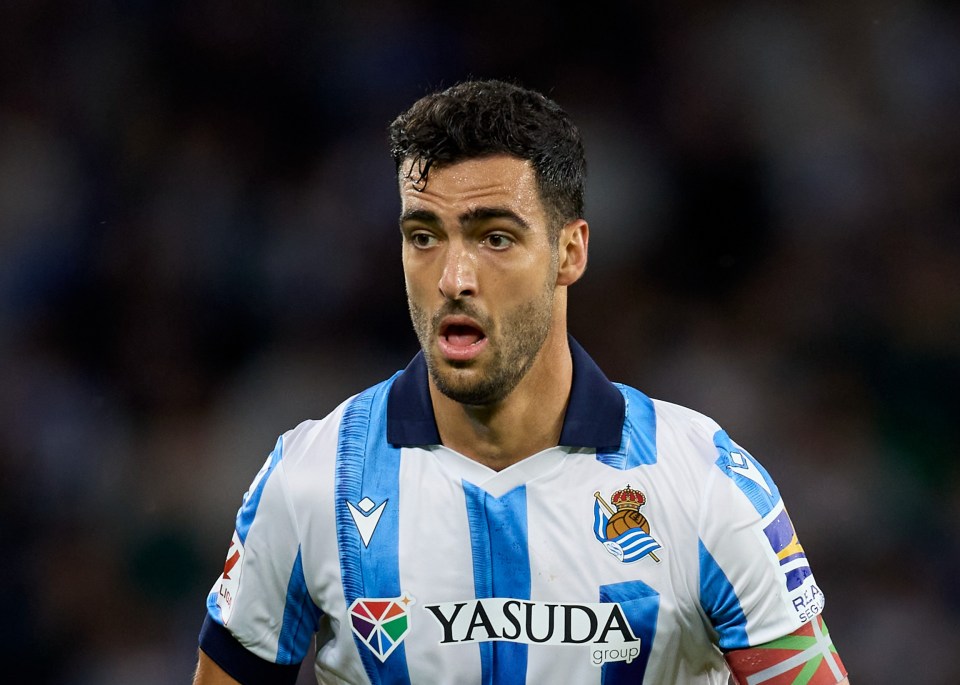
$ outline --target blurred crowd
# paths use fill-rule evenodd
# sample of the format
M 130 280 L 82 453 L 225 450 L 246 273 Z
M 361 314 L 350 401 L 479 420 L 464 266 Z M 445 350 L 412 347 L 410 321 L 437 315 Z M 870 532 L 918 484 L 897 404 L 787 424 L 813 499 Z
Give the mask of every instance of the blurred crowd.
M 562 8 L 557 3 L 393 1 L 263 3 L 15 0 L 0 3 L 0 513 L 0 648 L 5 671 L 37 685 L 160 685 L 189 682 L 207 592 L 222 567 L 240 497 L 280 433 L 403 367 L 417 347 L 407 316 L 400 261 L 395 177 L 385 138 L 388 121 L 423 93 L 470 76 L 507 78 L 545 91 L 567 108 L 582 127 L 588 154 L 587 216 L 592 229 L 590 268 L 571 293 L 571 330 L 612 378 L 710 415 L 773 472 L 827 599 L 827 623 L 855 684 L 960 683 L 960 73 L 960 8 L 946 1 L 665 3 L 613 2 Z

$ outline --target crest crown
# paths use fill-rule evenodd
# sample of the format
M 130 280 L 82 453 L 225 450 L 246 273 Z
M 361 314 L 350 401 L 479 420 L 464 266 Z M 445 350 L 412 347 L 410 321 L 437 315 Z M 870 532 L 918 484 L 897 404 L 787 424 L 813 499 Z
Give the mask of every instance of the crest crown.
M 634 489 L 628 484 L 626 487 L 613 493 L 611 497 L 611 502 L 616 506 L 618 511 L 625 509 L 639 510 L 640 506 L 645 505 L 646 498 L 642 492 Z

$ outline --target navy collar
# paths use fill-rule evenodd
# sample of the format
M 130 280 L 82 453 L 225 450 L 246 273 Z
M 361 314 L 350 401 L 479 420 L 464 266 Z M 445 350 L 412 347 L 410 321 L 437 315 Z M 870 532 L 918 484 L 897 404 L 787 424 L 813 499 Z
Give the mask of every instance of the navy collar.
M 586 352 L 573 338 L 568 337 L 573 364 L 572 386 L 559 443 L 564 446 L 593 448 L 599 451 L 617 451 L 620 446 L 625 413 L 625 401 L 622 394 L 607 378 Z M 441 444 L 428 388 L 428 372 L 422 350 L 412 360 L 405 369 L 395 380 L 390 390 L 387 409 L 387 441 L 393 445 L 406 446 Z

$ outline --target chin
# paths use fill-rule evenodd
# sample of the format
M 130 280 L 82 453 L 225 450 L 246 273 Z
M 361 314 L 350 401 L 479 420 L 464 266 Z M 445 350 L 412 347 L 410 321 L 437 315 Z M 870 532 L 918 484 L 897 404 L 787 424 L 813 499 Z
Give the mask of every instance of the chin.
M 448 370 L 435 370 L 432 374 L 434 383 L 439 391 L 447 397 L 461 404 L 475 406 L 484 406 L 496 403 L 503 398 L 492 388 L 488 387 L 490 383 L 485 383 L 486 379 L 474 373 L 460 373 Z

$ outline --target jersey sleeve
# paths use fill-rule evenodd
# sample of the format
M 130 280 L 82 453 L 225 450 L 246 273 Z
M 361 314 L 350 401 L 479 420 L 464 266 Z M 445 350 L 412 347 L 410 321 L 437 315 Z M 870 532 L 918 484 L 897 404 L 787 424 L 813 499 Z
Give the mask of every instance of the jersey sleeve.
M 712 435 L 717 457 L 706 483 L 699 525 L 699 584 L 701 604 L 717 635 L 717 643 L 723 651 L 757 646 L 788 635 L 822 612 L 824 600 L 776 484 L 760 463 L 721 429 Z
M 200 648 L 222 668 L 241 683 L 293 683 L 318 626 L 321 613 L 309 595 L 303 572 L 299 532 L 285 481 L 283 457 L 284 441 L 281 437 L 243 497 L 222 573 L 214 584 L 207 601 L 207 615 L 200 636 Z

